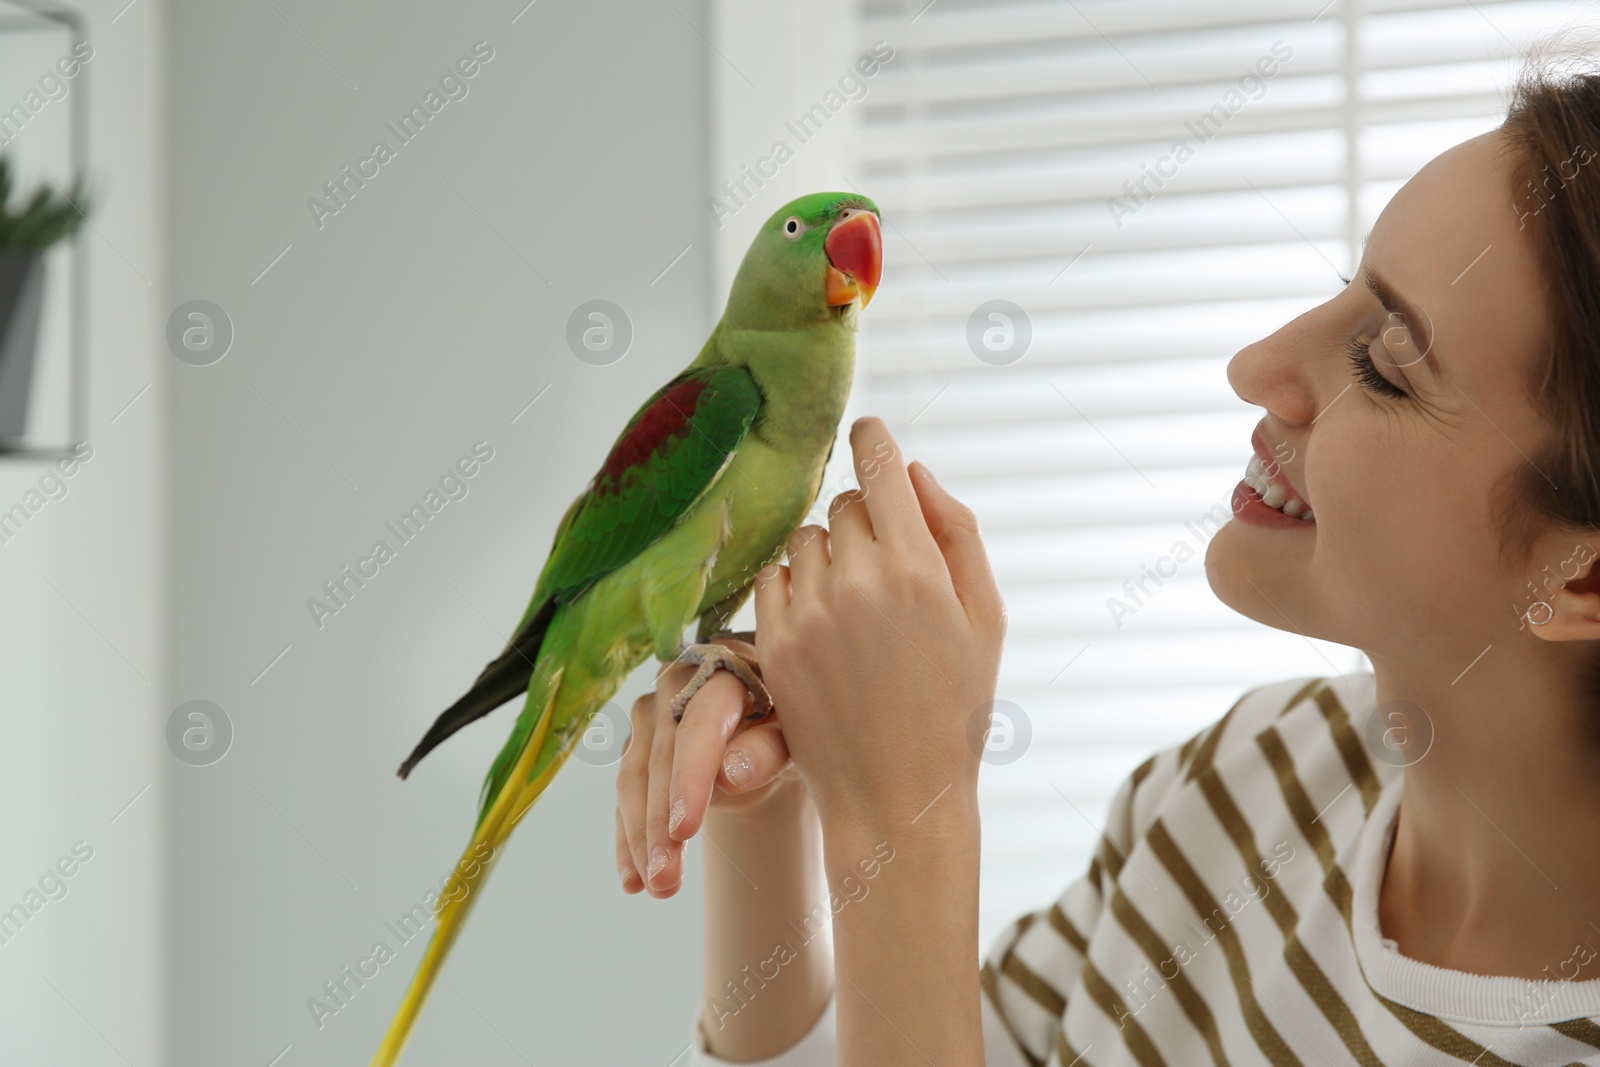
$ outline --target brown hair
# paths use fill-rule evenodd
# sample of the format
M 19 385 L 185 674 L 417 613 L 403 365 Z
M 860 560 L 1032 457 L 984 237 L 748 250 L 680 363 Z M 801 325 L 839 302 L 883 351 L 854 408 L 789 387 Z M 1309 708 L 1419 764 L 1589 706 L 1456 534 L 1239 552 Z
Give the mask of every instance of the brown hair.
M 1535 409 L 1552 427 L 1547 439 L 1496 488 L 1496 501 L 1506 534 L 1501 547 L 1502 563 L 1515 556 L 1519 566 L 1527 565 L 1537 535 L 1553 526 L 1570 530 L 1576 544 L 1600 532 L 1600 66 L 1591 50 L 1570 40 L 1574 26 L 1545 37 L 1530 50 L 1516 80 L 1502 128 L 1513 154 L 1512 204 L 1545 272 L 1545 347 L 1528 371 L 1528 393 Z M 1592 709 L 1600 709 L 1600 653 L 1587 659 L 1579 684 Z M 1600 750 L 1600 710 L 1582 717 L 1591 743 Z M 1543 586 L 1534 587 L 1543 600 Z
M 1576 539 L 1600 531 L 1600 65 L 1586 48 L 1568 42 L 1569 28 L 1547 37 L 1531 49 L 1513 87 L 1502 129 L 1513 152 L 1511 201 L 1546 273 L 1546 348 L 1530 370 L 1528 394 L 1537 412 L 1551 424 L 1552 433 L 1497 493 L 1508 532 L 1502 555 L 1524 565 L 1536 535 L 1551 525 L 1571 528 Z

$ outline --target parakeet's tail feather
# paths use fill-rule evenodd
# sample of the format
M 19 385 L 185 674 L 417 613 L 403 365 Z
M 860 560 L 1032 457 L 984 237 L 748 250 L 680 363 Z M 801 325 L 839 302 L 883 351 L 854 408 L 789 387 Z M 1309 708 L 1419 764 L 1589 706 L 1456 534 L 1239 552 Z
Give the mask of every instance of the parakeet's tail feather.
M 439 716 L 398 770 L 398 777 L 405 779 L 417 763 L 434 748 L 463 727 L 483 717 L 527 690 L 546 635 L 558 605 L 551 596 L 533 612 L 508 643 L 502 654 L 486 666 L 467 693 Z
M 392 1067 L 396 1064 L 430 990 L 467 917 L 488 874 L 515 825 L 548 786 L 565 759 L 554 759 L 532 782 L 527 780 L 547 739 L 561 689 L 562 668 L 557 668 L 547 687 L 543 707 L 515 761 L 511 781 L 527 783 L 520 788 L 502 788 L 482 817 L 460 863 L 451 875 L 434 932 L 416 974 L 370 1067 Z M 486 860 L 483 855 L 485 844 L 492 850 Z M 523 719 L 534 721 L 531 712 Z

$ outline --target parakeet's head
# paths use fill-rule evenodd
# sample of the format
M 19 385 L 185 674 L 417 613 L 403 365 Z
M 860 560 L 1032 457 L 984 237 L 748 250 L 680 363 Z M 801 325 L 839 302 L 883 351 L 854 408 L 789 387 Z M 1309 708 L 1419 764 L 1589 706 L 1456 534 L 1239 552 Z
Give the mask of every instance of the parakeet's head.
M 878 286 L 882 271 L 882 242 L 878 206 L 867 197 L 854 193 L 825 192 L 806 195 L 783 206 L 766 220 L 747 252 L 731 287 L 726 318 L 730 325 L 749 328 L 790 328 L 832 321 L 854 327 L 859 308 L 866 308 Z

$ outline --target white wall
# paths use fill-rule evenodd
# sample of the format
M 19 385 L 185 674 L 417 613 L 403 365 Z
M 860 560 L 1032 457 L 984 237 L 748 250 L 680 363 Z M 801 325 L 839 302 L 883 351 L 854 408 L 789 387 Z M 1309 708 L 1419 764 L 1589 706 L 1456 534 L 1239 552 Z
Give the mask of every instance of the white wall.
M 849 105 L 819 130 L 796 126 L 794 121 L 815 105 L 857 58 L 848 0 L 761 0 L 710 0 L 710 36 L 714 49 L 708 59 L 710 95 L 710 168 L 707 197 L 712 226 L 712 315 L 719 315 L 724 297 L 751 238 L 770 214 L 795 197 L 826 190 L 848 191 L 847 138 L 853 134 L 860 109 Z
M 422 952 L 414 941 L 319 1029 L 307 1001 L 387 934 L 384 925 L 437 885 L 469 838 L 480 779 L 516 715 L 512 705 L 450 740 L 402 784 L 393 771 L 436 714 L 464 690 L 520 616 L 558 520 L 640 400 L 694 357 L 709 328 L 705 6 L 688 0 L 580 4 L 504 2 L 323 6 L 295 0 L 241 6 L 174 0 L 170 14 L 172 303 L 202 297 L 224 308 L 237 331 L 231 352 L 212 367 L 171 366 L 174 702 L 206 698 L 224 709 L 237 731 L 231 752 L 211 767 L 171 766 L 170 1064 L 347 1065 L 370 1058 Z M 408 1063 L 671 1063 L 687 1043 L 698 996 L 702 921 L 697 856 L 684 892 L 670 902 L 622 895 L 614 867 L 614 771 L 571 762 L 508 847 L 433 997 L 409 1049 Z M 397 557 L 319 628 L 306 602 L 359 557 L 478 440 L 490 442 L 495 456 Z M 319 229 L 306 204 L 341 167 L 367 155 L 374 140 L 480 39 L 495 53 L 454 100 Z M 595 296 L 621 304 L 637 330 L 631 352 L 607 368 L 580 363 L 563 342 L 568 313 Z M 648 666 L 617 698 L 625 707 L 651 678 Z
M 171 357 L 164 353 L 162 86 L 164 10 L 158 0 L 143 0 L 112 23 L 126 0 L 81 4 L 94 56 L 70 88 L 87 95 L 93 228 L 84 238 L 88 271 L 89 461 L 67 480 L 67 494 L 45 505 L 0 547 L 0 705 L 5 731 L 0 754 L 0 909 L 21 902 L 77 843 L 88 861 L 74 867 L 63 897 L 47 901 L 0 950 L 0 1063 L 157 1064 L 161 1016 L 162 850 L 170 757 L 165 749 L 166 690 L 164 514 L 167 489 L 162 450 L 169 401 L 165 377 Z M 47 471 L 44 460 L 0 459 L 0 509 L 19 503 Z

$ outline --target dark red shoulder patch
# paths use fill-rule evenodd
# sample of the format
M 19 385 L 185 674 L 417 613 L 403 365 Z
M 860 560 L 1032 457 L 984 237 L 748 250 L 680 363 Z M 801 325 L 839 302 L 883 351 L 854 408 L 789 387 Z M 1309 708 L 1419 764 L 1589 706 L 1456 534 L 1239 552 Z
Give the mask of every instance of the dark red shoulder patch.
M 647 461 L 658 448 L 685 428 L 694 413 L 706 383 L 699 378 L 690 378 L 671 388 L 658 399 L 615 446 L 603 465 L 601 482 L 597 490 L 616 492 L 620 487 L 621 479 L 626 471 Z

